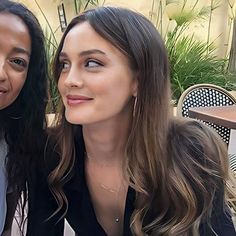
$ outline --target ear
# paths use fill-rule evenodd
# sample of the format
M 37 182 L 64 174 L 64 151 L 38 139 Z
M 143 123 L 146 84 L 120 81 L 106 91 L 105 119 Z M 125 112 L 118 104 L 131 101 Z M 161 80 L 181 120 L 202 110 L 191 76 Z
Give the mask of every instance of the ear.
M 132 89 L 132 95 L 135 97 L 137 97 L 138 89 L 138 80 L 136 75 L 133 80 Z

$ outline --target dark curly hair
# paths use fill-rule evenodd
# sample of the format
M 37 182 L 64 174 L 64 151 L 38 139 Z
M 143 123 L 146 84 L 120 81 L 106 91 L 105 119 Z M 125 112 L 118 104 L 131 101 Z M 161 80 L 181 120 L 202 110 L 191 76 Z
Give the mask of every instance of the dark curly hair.
M 12 14 L 20 18 L 24 23 L 28 29 L 31 40 L 31 54 L 26 81 L 17 99 L 10 105 L 0 111 L 0 131 L 4 133 L 8 146 L 7 163 L 8 179 L 8 183 L 19 195 L 23 192 L 26 197 L 27 184 L 28 176 L 30 175 L 29 171 L 32 170 L 32 166 L 36 164 L 37 156 L 41 155 L 43 148 L 43 131 L 46 125 L 45 114 L 47 99 L 47 76 L 48 78 L 47 64 L 43 32 L 38 21 L 31 11 L 21 4 L 7 0 L 0 0 L 0 14 Z

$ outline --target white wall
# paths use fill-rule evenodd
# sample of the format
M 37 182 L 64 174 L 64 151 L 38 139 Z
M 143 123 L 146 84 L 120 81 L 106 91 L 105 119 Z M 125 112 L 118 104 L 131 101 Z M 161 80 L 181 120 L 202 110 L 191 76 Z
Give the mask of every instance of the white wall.
M 210 41 L 214 41 L 218 49 L 219 56 L 223 56 L 226 54 L 228 41 L 229 29 L 229 15 L 227 1 L 225 0 L 220 0 L 221 6 L 213 12 L 210 39 Z M 52 27 L 53 31 L 56 31 L 56 36 L 59 41 L 62 34 L 60 28 L 58 16 L 57 11 L 57 6 L 60 2 L 64 2 L 67 20 L 70 21 L 75 14 L 74 5 L 73 0 L 36 0 L 44 12 L 48 19 Z M 154 11 L 158 9 L 158 0 L 105 0 L 105 5 L 120 6 L 127 7 L 140 12 L 148 17 L 153 13 L 151 12 L 153 1 L 154 1 Z M 201 20 L 191 24 L 189 31 L 190 34 L 194 33 L 196 37 L 202 40 L 207 40 L 208 20 Z M 17 0 L 23 3 L 31 9 L 36 14 L 42 25 L 45 29 L 46 22 L 34 0 Z M 210 3 L 212 1 L 200 0 L 198 6 L 200 7 Z M 178 8 L 174 3 L 172 7 L 172 12 L 178 11 Z M 194 4 L 196 0 L 188 0 L 190 6 Z M 167 20 L 169 16 L 165 15 L 165 20 Z M 165 6 L 165 0 L 163 0 L 163 6 Z M 103 3 L 103 0 L 99 1 Z M 154 14 L 158 14 L 155 11 Z M 178 0 L 181 2 L 182 0 Z

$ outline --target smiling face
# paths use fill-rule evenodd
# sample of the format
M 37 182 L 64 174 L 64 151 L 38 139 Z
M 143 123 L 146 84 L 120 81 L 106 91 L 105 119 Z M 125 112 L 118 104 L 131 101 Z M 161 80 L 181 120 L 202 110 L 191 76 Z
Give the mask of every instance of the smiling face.
M 12 14 L 6 13 L 0 13 L 0 110 L 8 106 L 13 103 L 19 94 L 25 82 L 27 75 L 29 62 L 30 58 L 31 48 L 31 39 L 28 30 L 26 26 L 20 18 Z
M 121 123 L 123 119 L 129 119 L 132 111 L 132 105 L 131 100 L 132 96 L 136 96 L 137 85 L 137 81 L 134 77 L 134 74 L 129 65 L 127 57 L 119 50 L 110 43 L 95 32 L 88 22 L 84 22 L 73 27 L 66 36 L 60 55 L 59 60 L 62 67 L 62 71 L 59 78 L 58 87 L 65 106 L 65 114 L 66 118 L 70 123 L 77 124 L 89 124 L 102 122 L 118 118 Z

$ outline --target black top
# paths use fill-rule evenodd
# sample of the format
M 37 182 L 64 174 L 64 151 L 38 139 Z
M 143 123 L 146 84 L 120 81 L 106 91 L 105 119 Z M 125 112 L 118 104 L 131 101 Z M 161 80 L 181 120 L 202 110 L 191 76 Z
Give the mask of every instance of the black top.
M 75 232 L 80 236 L 106 236 L 105 232 L 97 220 L 85 179 L 84 166 L 84 148 L 83 141 L 81 140 L 77 142 L 76 149 L 76 160 L 71 175 L 71 179 L 65 184 L 64 191 L 67 197 L 69 204 L 66 219 Z M 63 235 L 64 229 L 64 220 L 60 218 L 61 214 L 60 212 L 48 220 L 45 220 L 57 209 L 57 205 L 48 187 L 47 182 L 48 171 L 44 164 L 41 163 L 36 170 L 32 170 L 32 181 L 29 185 L 29 207 L 27 233 L 27 236 L 59 236 Z M 211 222 L 213 228 L 219 236 L 232 236 L 236 235 L 229 213 L 224 213 L 222 205 L 223 191 L 218 193 L 220 201 L 213 210 Z M 124 227 L 123 236 L 131 236 L 129 225 L 131 215 L 134 209 L 135 191 L 130 187 L 129 187 L 126 200 L 124 219 Z M 207 236 L 214 235 L 206 223 L 202 222 L 200 226 L 200 236 Z M 54 159 L 55 153 L 50 158 L 48 155 L 48 158 Z

